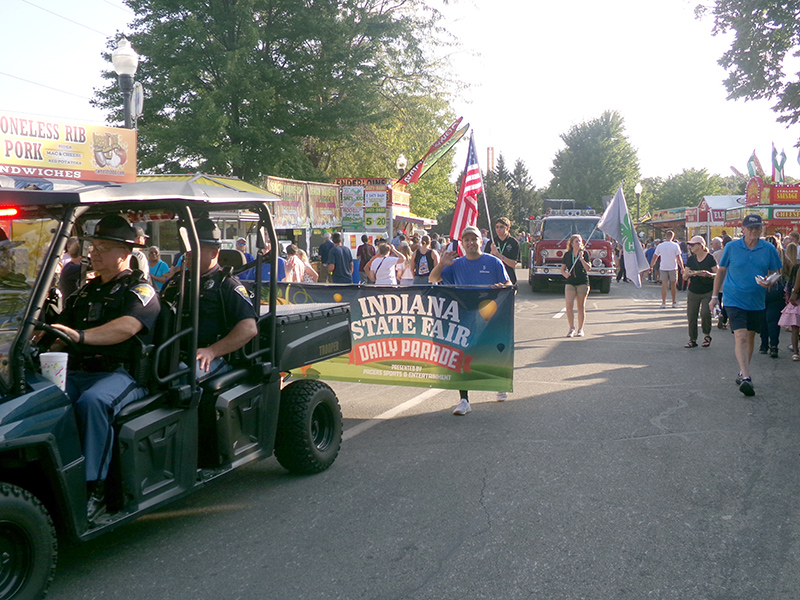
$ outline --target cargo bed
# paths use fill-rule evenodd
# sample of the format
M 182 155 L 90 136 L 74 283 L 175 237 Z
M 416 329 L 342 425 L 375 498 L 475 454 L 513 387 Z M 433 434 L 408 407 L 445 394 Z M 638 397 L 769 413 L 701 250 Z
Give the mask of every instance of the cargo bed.
M 276 306 L 277 320 L 276 361 L 280 370 L 284 372 L 344 354 L 349 352 L 351 348 L 350 321 L 350 308 L 348 303 L 309 303 L 307 304 L 281 305 Z M 268 307 L 261 305 L 262 314 L 268 313 Z

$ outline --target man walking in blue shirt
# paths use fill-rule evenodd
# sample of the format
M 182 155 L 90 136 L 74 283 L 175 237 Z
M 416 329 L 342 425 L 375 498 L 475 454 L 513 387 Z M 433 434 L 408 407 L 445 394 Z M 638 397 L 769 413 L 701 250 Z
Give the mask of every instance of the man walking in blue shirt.
M 725 305 L 730 325 L 735 337 L 735 353 L 740 370 L 736 382 L 741 392 L 748 397 L 755 394 L 750 374 L 750 363 L 754 348 L 755 335 L 765 326 L 764 317 L 766 290 L 770 285 L 763 280 L 768 276 L 779 271 L 782 266 L 780 256 L 773 245 L 760 239 L 763 228 L 762 219 L 758 214 L 746 215 L 742 222 L 743 237 L 727 244 L 720 259 L 709 307 L 713 311 L 719 304 L 718 298 L 720 290 L 724 292 Z
M 467 226 L 461 234 L 461 242 L 465 255 L 459 258 L 457 250 L 450 250 L 443 252 L 440 261 L 433 269 L 429 275 L 429 283 L 443 283 L 453 285 L 483 285 L 495 287 L 500 287 L 511 284 L 505 265 L 501 260 L 490 254 L 483 253 L 481 248 L 482 238 L 480 231 L 475 226 Z M 460 390 L 460 401 L 452 414 L 462 416 L 471 412 L 468 396 L 468 390 Z M 497 401 L 506 400 L 507 392 L 498 392 Z

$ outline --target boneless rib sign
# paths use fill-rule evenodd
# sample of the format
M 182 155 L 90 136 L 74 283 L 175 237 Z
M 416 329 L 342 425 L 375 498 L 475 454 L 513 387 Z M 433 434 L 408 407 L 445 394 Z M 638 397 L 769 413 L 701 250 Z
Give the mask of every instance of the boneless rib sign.
M 338 301 L 350 303 L 352 346 L 351 354 L 312 365 L 296 375 L 383 384 L 495 391 L 511 391 L 513 375 L 513 333 L 514 295 L 512 289 L 458 288 L 447 286 L 338 286 L 307 284 L 282 284 L 281 292 L 285 301 L 295 303 Z

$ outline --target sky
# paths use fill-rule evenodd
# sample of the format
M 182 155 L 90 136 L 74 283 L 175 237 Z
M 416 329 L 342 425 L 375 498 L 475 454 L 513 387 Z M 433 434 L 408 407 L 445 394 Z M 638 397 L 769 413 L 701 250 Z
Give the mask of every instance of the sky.
M 493 146 L 497 157 L 501 152 L 510 168 L 518 158 L 525 163 L 536 187 L 549 185 L 554 155 L 565 146 L 559 136 L 578 123 L 599 117 L 604 110 L 616 110 L 624 117 L 629 142 L 638 150 L 642 177 L 667 177 L 692 167 L 727 176 L 731 165 L 746 173 L 746 162 L 754 149 L 768 174 L 772 142 L 787 153 L 786 175 L 800 178 L 795 144 L 800 137 L 800 128 L 778 124 L 770 102 L 728 101 L 722 81 L 726 74 L 716 62 L 731 42 L 729 38 L 711 36 L 712 21 L 695 19 L 694 6 L 701 0 L 604 0 L 566 0 L 548 3 L 513 0 L 464 0 L 444 7 L 448 29 L 461 41 L 461 49 L 452 55 L 454 76 L 473 85 L 454 100 L 454 111 L 472 125 L 482 168 L 486 169 L 486 147 Z M 118 0 L 3 0 L 3 34 L 0 38 L 0 111 L 55 117 L 101 125 L 105 114 L 88 104 L 95 88 L 104 87 L 101 72 L 111 66 L 101 58 L 108 37 L 125 30 L 134 15 Z M 459 167 L 466 158 L 466 141 L 459 143 L 456 160 Z M 432 143 L 440 132 L 431 132 Z

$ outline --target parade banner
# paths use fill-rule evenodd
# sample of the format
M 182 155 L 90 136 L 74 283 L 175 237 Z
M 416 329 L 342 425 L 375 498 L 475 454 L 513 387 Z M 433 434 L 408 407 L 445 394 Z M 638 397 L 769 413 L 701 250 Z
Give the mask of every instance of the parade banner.
M 0 147 L 2 151 L 0 158 L 0 175 L 22 178 L 66 179 L 88 181 L 136 182 L 136 134 L 134 130 L 101 126 L 86 125 L 48 117 L 33 117 L 0 112 Z
M 435 286 L 373 286 L 279 283 L 280 302 L 291 304 L 319 302 L 348 302 L 351 310 L 352 351 L 348 354 L 293 371 L 293 376 L 365 383 L 451 389 L 455 390 L 512 391 L 514 360 L 514 288 Z

